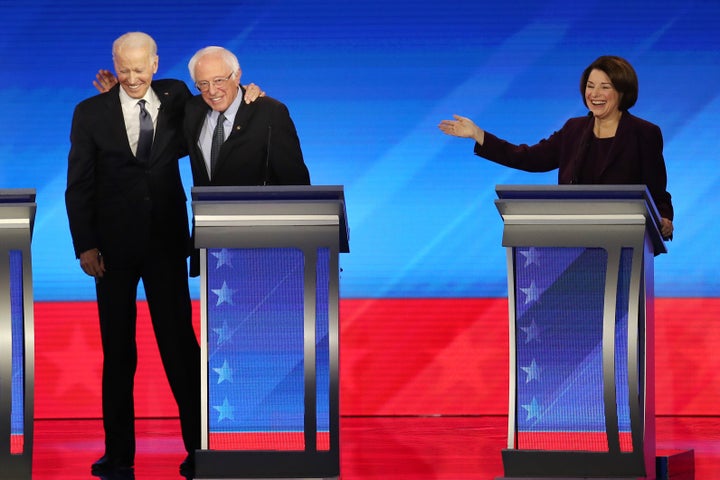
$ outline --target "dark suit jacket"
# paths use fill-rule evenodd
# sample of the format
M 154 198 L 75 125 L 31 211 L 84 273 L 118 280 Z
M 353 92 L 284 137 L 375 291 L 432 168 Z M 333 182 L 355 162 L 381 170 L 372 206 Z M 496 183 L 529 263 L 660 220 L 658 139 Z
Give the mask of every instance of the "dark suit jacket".
M 299 140 L 294 124 L 285 105 L 278 101 L 269 97 L 260 97 L 249 105 L 242 102 L 233 122 L 232 131 L 222 146 L 214 174 L 210 180 L 202 151 L 198 145 L 198 141 L 206 116 L 210 109 L 199 94 L 186 104 L 184 124 L 184 133 L 187 138 L 194 186 L 237 186 L 276 185 L 310 185 L 309 171 L 304 162 Z M 190 258 L 190 276 L 199 276 L 199 253 L 196 249 Z M 245 94 L 242 90 L 237 95 Z
M 264 185 L 266 178 L 269 185 L 305 185 L 310 184 L 309 172 L 304 162 L 299 140 L 294 124 L 285 105 L 269 97 L 260 97 L 249 105 L 242 102 L 234 120 L 232 131 L 222 146 L 214 175 L 209 179 L 203 155 L 198 145 L 198 140 L 206 115 L 210 109 L 199 94 L 191 99 L 186 106 L 184 126 L 184 132 L 187 139 L 194 183 L 195 186 L 223 185 L 228 186 L 243 186 Z M 243 95 L 242 91 L 237 94 Z
M 146 166 L 137 161 L 131 150 L 127 136 L 117 85 L 108 92 L 87 99 L 77 105 L 72 122 L 67 184 L 65 196 L 67 212 L 76 255 L 96 247 L 102 250 L 106 264 L 125 261 L 153 246 L 162 245 L 167 249 L 188 252 L 189 234 L 185 196 L 178 167 L 178 160 L 187 153 L 181 126 L 184 105 L 191 95 L 185 84 L 176 80 L 156 80 L 151 86 L 163 104 L 158 115 L 156 133 L 149 162 Z
M 663 141 L 661 132 L 658 126 L 632 115 L 627 111 L 622 114 L 614 140 L 606 158 L 602 159 L 602 164 L 593 169 L 597 174 L 592 178 L 580 179 L 580 170 L 586 159 L 593 133 L 594 119 L 590 116 L 569 119 L 561 129 L 535 145 L 514 145 L 486 132 L 483 146 L 475 144 L 475 153 L 494 162 L 517 169 L 533 172 L 545 172 L 558 168 L 558 184 L 587 183 L 611 185 L 618 184 L 643 184 L 647 186 L 662 217 L 673 220 L 673 209 L 670 195 L 667 191 L 667 173 L 662 151 Z

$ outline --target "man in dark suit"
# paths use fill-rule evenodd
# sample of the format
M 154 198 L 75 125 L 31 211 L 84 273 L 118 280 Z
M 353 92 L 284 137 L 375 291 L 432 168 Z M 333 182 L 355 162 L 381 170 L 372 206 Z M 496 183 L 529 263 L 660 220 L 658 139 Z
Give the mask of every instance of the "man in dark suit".
M 92 465 L 92 474 L 99 475 L 133 468 L 135 452 L 133 384 L 137 362 L 136 329 L 136 299 L 139 280 L 143 281 L 158 347 L 171 389 L 178 405 L 183 439 L 188 455 L 180 470 L 192 467 L 192 455 L 200 444 L 200 350 L 192 325 L 186 260 L 190 245 L 185 196 L 178 167 L 178 159 L 186 154 L 186 146 L 182 133 L 183 108 L 191 95 L 184 83 L 176 80 L 151 81 L 158 68 L 157 47 L 152 38 L 141 32 L 131 32 L 120 37 L 113 43 L 113 62 L 119 83 L 107 92 L 85 100 L 76 106 L 72 123 L 66 195 L 66 205 L 75 252 L 85 273 L 95 278 L 103 356 L 102 395 L 103 424 L 105 433 L 105 454 Z
M 188 144 L 194 186 L 306 185 L 310 184 L 309 172 L 304 162 L 299 140 L 294 124 L 285 105 L 271 97 L 263 96 L 248 105 L 241 101 L 246 90 L 240 85 L 241 70 L 236 55 L 221 47 L 210 46 L 199 50 L 190 60 L 188 66 L 191 77 L 201 93 L 190 100 L 186 106 L 183 130 Z M 199 253 L 196 249 L 190 261 L 190 276 L 199 276 Z
M 309 173 L 304 161 L 296 129 L 286 106 L 275 99 L 265 96 L 249 104 L 242 103 L 244 88 L 240 86 L 241 71 L 238 60 L 232 52 L 220 47 L 207 47 L 197 52 L 191 59 L 188 66 L 192 78 L 201 93 L 187 103 L 183 128 L 188 144 L 194 182 L 194 186 L 223 185 L 249 186 L 266 184 L 287 185 L 306 185 L 310 183 Z M 216 158 L 212 158 L 213 139 L 221 113 L 224 119 L 220 135 L 222 146 L 217 149 Z

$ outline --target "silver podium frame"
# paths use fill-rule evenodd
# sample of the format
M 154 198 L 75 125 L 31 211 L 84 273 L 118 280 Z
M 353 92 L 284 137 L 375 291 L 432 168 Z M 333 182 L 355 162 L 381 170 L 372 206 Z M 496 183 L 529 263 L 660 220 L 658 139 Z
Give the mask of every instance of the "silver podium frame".
M 339 253 L 349 252 L 344 195 L 342 186 L 265 186 L 261 187 L 196 187 L 192 189 L 195 247 L 200 249 L 201 301 L 201 374 L 202 430 L 201 449 L 196 452 L 196 478 L 338 478 L 340 474 L 339 444 Z M 208 366 L 208 322 L 207 311 L 208 293 L 205 279 L 207 274 L 207 248 L 251 249 L 288 247 L 302 249 L 306 263 L 304 278 L 304 332 L 303 336 L 304 366 L 304 451 L 265 451 L 209 450 L 208 445 Z M 315 343 L 316 301 L 315 267 L 318 247 L 329 248 L 329 303 L 328 307 L 329 367 L 329 450 L 317 450 Z
M 653 268 L 654 256 L 667 252 L 660 230 L 660 216 L 646 187 L 633 185 L 607 186 L 508 186 L 500 185 L 496 187 L 498 198 L 495 203 L 504 223 L 502 245 L 507 249 L 508 292 L 510 335 L 508 446 L 502 453 L 505 478 L 628 478 L 655 478 L 654 341 L 654 299 Z M 608 451 L 520 450 L 517 443 L 518 401 L 517 325 L 516 316 L 518 305 L 514 249 L 519 247 L 581 247 L 606 249 L 608 258 L 604 292 L 595 292 L 604 296 L 602 335 L 602 385 L 605 423 Z M 632 444 L 632 452 L 621 451 L 618 438 L 615 363 L 615 322 L 620 252 L 623 248 L 632 250 L 627 321 L 628 343 L 627 369 L 630 425 Z
M 30 479 L 32 475 L 34 396 L 34 325 L 31 244 L 36 208 L 34 189 L 2 189 L 0 193 L 0 244 L 4 259 L 0 263 L 0 463 L 2 467 L 2 478 L 10 480 Z M 12 379 L 14 375 L 12 362 L 14 333 L 12 328 L 11 281 L 10 255 L 14 251 L 20 252 L 22 260 L 22 317 L 23 329 L 21 342 L 23 353 L 22 369 L 23 379 L 22 402 L 23 406 L 23 436 L 21 453 L 12 453 L 11 448 L 12 427 L 11 422 L 12 401 L 17 392 L 13 392 Z

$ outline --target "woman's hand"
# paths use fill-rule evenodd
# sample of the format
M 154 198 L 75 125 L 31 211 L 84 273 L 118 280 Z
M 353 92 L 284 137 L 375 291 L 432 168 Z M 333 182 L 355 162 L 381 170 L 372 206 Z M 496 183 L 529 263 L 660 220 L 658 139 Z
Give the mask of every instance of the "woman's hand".
M 482 145 L 484 141 L 484 131 L 475 124 L 471 119 L 457 115 L 453 115 L 454 120 L 442 120 L 438 126 L 438 128 L 446 134 L 453 136 L 465 138 L 473 138 L 478 144 Z
M 661 234 L 664 240 L 672 239 L 674 229 L 672 221 L 666 218 L 661 218 Z

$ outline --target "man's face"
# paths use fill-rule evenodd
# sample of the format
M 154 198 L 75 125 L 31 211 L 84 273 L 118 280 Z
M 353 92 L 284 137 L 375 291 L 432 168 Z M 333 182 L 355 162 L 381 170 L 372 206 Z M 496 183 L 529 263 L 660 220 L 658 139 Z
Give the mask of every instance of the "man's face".
M 240 70 L 235 74 L 220 55 L 209 54 L 199 59 L 194 70 L 194 76 L 196 85 L 201 86 L 201 95 L 205 102 L 214 110 L 223 112 L 228 108 L 238 95 L 241 72 Z
M 118 81 L 125 92 L 132 98 L 142 98 L 150 87 L 153 76 L 156 72 L 158 67 L 158 56 L 150 54 L 146 48 L 142 47 L 126 47 L 115 53 L 114 58 L 114 66 Z

